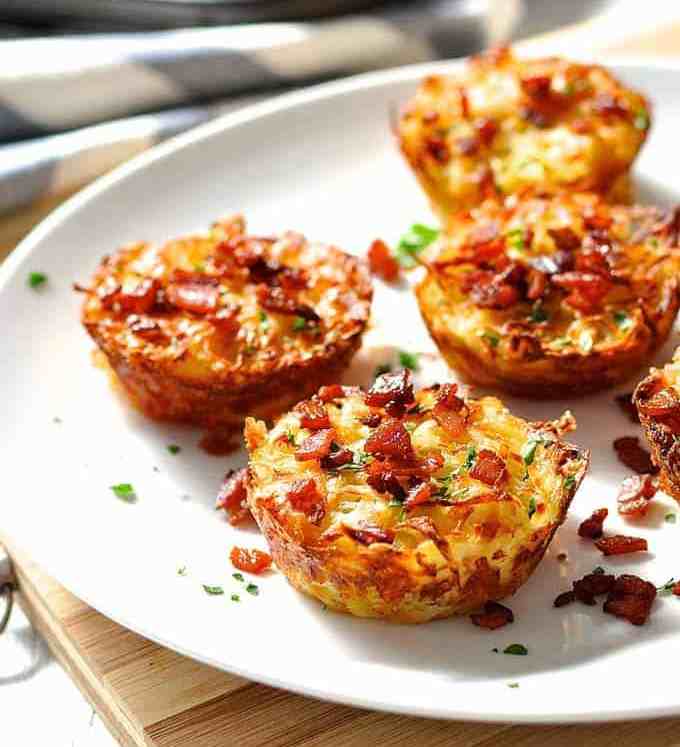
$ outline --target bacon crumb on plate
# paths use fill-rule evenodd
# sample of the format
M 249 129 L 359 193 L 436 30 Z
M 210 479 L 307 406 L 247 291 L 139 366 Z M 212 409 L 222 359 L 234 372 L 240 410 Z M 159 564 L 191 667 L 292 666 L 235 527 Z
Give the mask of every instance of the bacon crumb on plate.
M 645 516 L 648 510 L 650 501 L 655 495 L 658 489 L 658 485 L 654 477 L 648 474 L 642 475 L 637 475 L 629 476 L 622 481 L 617 498 L 618 513 L 624 516 L 637 518 Z
M 648 548 L 647 540 L 643 538 L 621 535 L 610 535 L 612 536 L 603 537 L 595 541 L 595 545 L 605 556 L 614 555 L 627 554 L 637 552 L 645 552 Z
M 483 613 L 472 614 L 470 618 L 473 624 L 479 627 L 491 630 L 495 630 L 515 621 L 513 611 L 498 602 L 489 601 L 485 604 Z
M 230 559 L 233 566 L 241 571 L 258 575 L 269 569 L 272 563 L 272 558 L 268 553 L 255 549 L 245 549 L 240 547 L 234 546 L 230 553 Z
M 650 453 L 641 446 L 638 438 L 631 436 L 619 437 L 613 442 L 613 446 L 620 461 L 626 466 L 638 474 L 655 474 L 658 470 L 652 461 Z
M 641 625 L 645 623 L 649 616 L 657 591 L 653 584 L 633 575 L 624 574 L 616 578 L 615 584 L 609 593 L 603 608 L 604 612 L 627 620 L 634 625 Z
M 591 516 L 586 519 L 579 525 L 578 532 L 579 536 L 591 539 L 596 539 L 602 536 L 603 530 L 603 525 L 604 521 L 608 515 L 608 508 L 599 508 L 593 512 Z

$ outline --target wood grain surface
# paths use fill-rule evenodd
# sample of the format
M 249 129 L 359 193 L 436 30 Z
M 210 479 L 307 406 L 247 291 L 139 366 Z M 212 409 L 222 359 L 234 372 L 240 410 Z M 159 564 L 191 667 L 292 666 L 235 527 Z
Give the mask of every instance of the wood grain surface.
M 85 605 L 43 572 L 6 537 L 0 537 L 11 553 L 20 586 L 19 600 L 35 627 L 44 635 L 51 649 L 119 741 L 125 747 L 220 747 L 291 746 L 358 747 L 366 745 L 477 747 L 573 747 L 578 744 L 599 747 L 667 747 L 680 744 L 680 719 L 587 726 L 528 727 L 447 722 L 371 712 L 322 702 L 256 684 L 197 663 L 161 647 L 125 629 Z M 594 22 L 520 45 L 528 52 L 578 55 L 598 51 L 672 55 L 680 53 L 680 21 L 661 25 L 648 16 L 636 22 L 606 23 Z M 0 260 L 38 222 L 68 194 L 0 219 Z

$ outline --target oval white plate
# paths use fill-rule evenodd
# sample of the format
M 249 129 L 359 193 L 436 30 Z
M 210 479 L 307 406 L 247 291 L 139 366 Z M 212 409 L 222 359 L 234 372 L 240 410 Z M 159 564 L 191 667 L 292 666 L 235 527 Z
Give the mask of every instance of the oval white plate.
M 225 459 L 206 456 L 197 447 L 198 431 L 147 422 L 114 397 L 104 374 L 90 363 L 91 344 L 77 322 L 80 299 L 71 291 L 72 280 L 86 281 L 100 256 L 126 242 L 141 239 L 159 241 L 205 227 L 220 215 L 242 210 L 254 231 L 267 233 L 293 228 L 361 254 L 377 235 L 393 243 L 414 220 L 432 222 L 426 202 L 395 148 L 387 123 L 390 108 L 406 99 L 422 75 L 445 66 L 431 65 L 360 77 L 294 94 L 225 118 L 144 155 L 78 195 L 38 227 L 6 263 L 0 272 L 0 377 L 4 414 L 1 430 L 2 526 L 60 582 L 105 614 L 148 637 L 192 657 L 250 678 L 315 696 L 369 707 L 448 718 L 526 722 L 602 720 L 680 713 L 680 697 L 670 663 L 680 654 L 680 599 L 659 599 L 650 622 L 641 630 L 581 604 L 555 611 L 551 601 L 569 582 L 598 565 L 638 573 L 660 585 L 680 570 L 677 554 L 680 525 L 665 524 L 663 516 L 677 506 L 663 497 L 635 533 L 649 538 L 651 554 L 604 561 L 596 549 L 576 537 L 577 523 L 598 505 L 610 506 L 609 530 L 629 531 L 614 511 L 616 484 L 627 472 L 613 457 L 612 438 L 639 432 L 612 404 L 613 393 L 562 403 L 509 402 L 517 412 L 531 418 L 548 418 L 571 406 L 580 424 L 575 440 L 593 449 L 593 467 L 545 560 L 527 585 L 510 601 L 517 622 L 497 632 L 482 631 L 463 618 L 417 626 L 399 626 L 335 615 L 294 592 L 279 573 L 257 580 L 259 596 L 250 595 L 232 576 L 227 554 L 233 544 L 264 546 L 257 532 L 232 529 L 212 507 L 222 474 L 244 456 Z M 680 113 L 680 72 L 669 65 L 616 67 L 621 77 L 648 93 L 655 106 L 654 129 L 635 170 L 640 200 L 668 204 L 673 198 Z M 397 348 L 421 352 L 433 351 L 410 293 L 380 287 L 375 295 L 375 328 L 350 377 L 367 382 L 373 367 Z M 140 496 L 135 506 L 116 500 L 108 486 L 131 481 Z M 27 288 L 26 277 L 34 269 L 48 273 L 49 283 L 39 291 Z M 492 653 L 514 642 L 526 644 L 528 657 Z M 224 596 L 207 596 L 201 584 L 224 586 Z M 678 338 L 676 333 L 657 360 L 668 359 Z M 166 451 L 171 442 L 183 447 L 177 456 Z M 559 552 L 568 552 L 569 563 L 556 561 Z

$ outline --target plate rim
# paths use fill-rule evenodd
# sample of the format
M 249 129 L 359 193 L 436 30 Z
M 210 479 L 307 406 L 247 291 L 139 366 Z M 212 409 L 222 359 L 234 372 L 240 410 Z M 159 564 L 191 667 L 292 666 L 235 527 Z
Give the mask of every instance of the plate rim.
M 0 266 L 0 294 L 13 278 L 18 268 L 47 234 L 95 198 L 124 179 L 146 168 L 158 160 L 171 157 L 176 152 L 218 134 L 270 115 L 338 96 L 347 96 L 358 90 L 414 80 L 435 72 L 451 72 L 462 66 L 466 57 L 398 67 L 387 70 L 356 75 L 286 93 L 221 116 L 154 146 L 98 178 L 64 202 L 33 228 L 15 248 Z M 162 636 L 143 625 L 129 625 L 124 618 L 105 604 L 92 604 L 87 593 L 80 594 L 78 581 L 58 574 L 53 577 L 68 590 L 94 609 L 124 627 L 184 656 L 237 676 L 291 692 L 329 702 L 384 712 L 454 721 L 540 725 L 559 724 L 581 724 L 638 720 L 680 715 L 680 704 L 637 708 L 626 712 L 613 710 L 585 713 L 574 711 L 555 714 L 489 710 L 484 712 L 415 706 L 401 707 L 387 700 L 341 695 L 311 686 L 297 685 L 259 671 L 251 671 L 246 667 L 228 665 L 204 655 L 199 656 L 180 645 L 167 642 Z M 607 55 L 604 62 L 608 67 L 649 69 L 680 73 L 680 60 L 663 56 L 631 56 Z M 526 56 L 546 56 L 541 53 Z M 22 543 L 13 541 L 20 548 Z

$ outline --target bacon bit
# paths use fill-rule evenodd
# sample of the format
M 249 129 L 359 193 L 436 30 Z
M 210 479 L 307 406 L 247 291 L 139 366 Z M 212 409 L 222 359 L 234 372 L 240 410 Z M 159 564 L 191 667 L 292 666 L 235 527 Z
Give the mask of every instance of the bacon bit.
M 308 321 L 318 322 L 320 318 L 316 312 L 309 306 L 300 303 L 280 287 L 271 287 L 263 284 L 259 284 L 256 289 L 256 293 L 259 304 L 267 310 L 283 314 L 299 316 Z
M 166 338 L 159 324 L 155 321 L 147 317 L 141 317 L 137 315 L 131 315 L 127 317 L 126 323 L 131 332 L 150 341 L 159 341 Z
M 470 273 L 464 280 L 464 290 L 469 292 L 471 300 L 477 305 L 483 308 L 503 309 L 513 305 L 519 301 L 521 295 L 520 290 L 524 280 L 525 268 L 517 263 L 510 263 L 501 273 L 495 273 L 483 270 Z
M 450 150 L 446 142 L 441 136 L 432 135 L 425 141 L 425 148 L 426 150 L 432 158 L 442 165 L 448 163 L 451 157 Z
M 377 527 L 369 526 L 358 528 L 353 528 L 343 524 L 343 528 L 347 534 L 355 540 L 367 546 L 376 543 L 385 543 L 392 544 L 394 537 L 392 532 L 385 531 Z
M 649 473 L 643 476 L 635 475 L 626 478 L 622 481 L 617 498 L 618 508 L 618 513 L 625 516 L 644 517 L 648 511 L 649 501 L 653 498 L 657 491 L 658 487 L 654 478 Z
M 386 493 L 391 495 L 398 500 L 404 500 L 406 494 L 395 472 L 385 463 L 377 460 L 369 463 L 367 478 L 367 484 L 377 492 L 382 494 Z
M 548 233 L 553 240 L 558 250 L 573 251 L 577 249 L 581 246 L 581 240 L 575 232 L 569 226 L 548 229 Z
M 482 260 L 486 260 L 493 259 L 505 249 L 505 239 L 500 235 L 499 226 L 495 221 L 489 221 L 480 225 L 476 225 L 470 232 L 467 242 L 474 250 L 474 255 L 473 259 Z
M 286 497 L 292 507 L 296 510 L 300 511 L 305 514 L 312 524 L 318 525 L 325 515 L 325 506 L 324 499 L 319 490 L 316 481 L 312 478 L 304 478 L 293 482 L 288 489 Z
M 483 613 L 472 614 L 470 618 L 473 624 L 480 627 L 491 630 L 495 630 L 508 624 L 514 622 L 514 614 L 510 609 L 494 601 L 485 602 Z
M 323 402 L 329 402 L 336 399 L 341 399 L 346 396 L 346 392 L 344 386 L 337 384 L 332 385 L 326 385 L 319 388 L 318 395 L 319 399 Z
M 409 490 L 405 503 L 406 508 L 408 509 L 421 504 L 429 502 L 431 500 L 433 493 L 433 485 L 429 482 L 423 482 Z
M 639 395 L 636 399 L 639 410 L 642 415 L 656 420 L 667 426 L 674 432 L 680 432 L 680 399 L 674 389 L 667 387 L 661 389 L 653 394 L 648 400 Z
M 421 120 L 424 124 L 432 124 L 439 120 L 440 113 L 434 110 L 429 110 L 431 111 L 426 112 L 422 115 Z
M 550 123 L 550 119 L 547 112 L 535 106 L 528 105 L 530 106 L 522 106 L 520 109 L 520 116 L 525 120 L 538 128 L 546 128 Z
M 277 277 L 279 283 L 285 292 L 290 293 L 308 288 L 308 273 L 303 269 L 284 266 L 278 274 Z
M 652 474 L 657 472 L 658 470 L 652 462 L 650 454 L 641 446 L 637 437 L 627 436 L 616 439 L 613 443 L 618 459 L 626 466 L 638 474 Z
M 575 269 L 580 272 L 598 274 L 610 281 L 611 277 L 610 269 L 605 256 L 601 251 L 590 249 L 584 250 L 576 257 L 575 264 Z
M 223 509 L 229 513 L 229 523 L 236 526 L 252 516 L 246 502 L 247 498 L 246 482 L 247 472 L 247 468 L 243 468 L 237 471 L 231 470 L 226 474 L 217 497 L 216 506 L 217 509 Z
M 469 98 L 467 94 L 467 90 L 461 86 L 458 90 L 461 112 L 462 117 L 465 119 L 469 119 L 470 113 Z
M 173 280 L 166 289 L 166 299 L 172 305 L 187 311 L 199 314 L 206 314 L 216 309 L 219 296 L 219 282 L 216 278 L 198 274 L 194 275 L 176 272 Z
M 440 387 L 437 394 L 437 404 L 448 410 L 459 412 L 465 407 L 465 402 L 457 393 L 458 389 L 458 385 L 454 383 L 447 383 Z
M 508 476 L 505 463 L 499 456 L 492 451 L 487 449 L 482 449 L 479 453 L 474 465 L 469 474 L 471 478 L 478 480 L 490 486 L 496 486 L 505 480 Z
M 332 443 L 336 436 L 334 429 L 328 428 L 319 430 L 306 438 L 300 445 L 295 453 L 295 457 L 298 461 L 319 460 L 325 457 L 329 454 Z
M 482 118 L 474 122 L 474 124 L 480 139 L 484 145 L 488 146 L 493 140 L 498 131 L 498 126 L 494 120 L 487 118 Z
M 378 413 L 372 413 L 367 416 L 361 419 L 361 423 L 371 428 L 377 427 L 380 423 L 382 419 L 381 415 Z
M 634 537 L 622 535 L 613 535 L 596 540 L 595 545 L 605 556 L 614 555 L 627 554 L 635 552 L 645 552 L 648 548 L 647 541 L 643 538 Z
M 396 373 L 389 373 L 383 374 L 377 378 L 365 396 L 365 401 L 367 405 L 374 407 L 383 407 L 389 403 L 395 403 L 401 405 L 406 405 L 414 401 L 413 386 L 411 373 L 408 369 L 404 369 Z
M 638 412 L 633 400 L 633 392 L 627 392 L 615 396 L 615 401 L 623 412 L 634 423 L 640 423 Z
M 629 116 L 629 111 L 627 107 L 622 104 L 620 100 L 608 93 L 601 93 L 596 96 L 592 104 L 593 111 L 599 114 L 612 116 L 625 117 Z
M 601 508 L 594 511 L 590 517 L 586 519 L 579 525 L 578 532 L 579 536 L 590 539 L 596 539 L 602 536 L 603 530 L 603 525 L 604 521 L 608 515 L 608 508 Z
M 321 462 L 321 466 L 325 469 L 336 469 L 339 467 L 352 462 L 354 457 L 353 453 L 350 449 L 344 448 L 340 448 L 335 451 L 331 451 L 328 456 L 324 457 Z
M 464 400 L 457 395 L 457 384 L 445 384 L 441 388 L 437 396 L 437 401 L 432 411 L 433 416 L 440 426 L 453 438 L 460 438 L 466 431 L 469 412 Z
M 414 456 L 410 435 L 400 420 L 392 419 L 383 423 L 371 433 L 365 443 L 364 448 L 366 453 L 376 455 L 380 457 L 392 457 L 403 460 L 412 460 Z
M 615 580 L 613 575 L 602 573 L 589 573 L 580 579 L 573 582 L 573 590 L 574 598 L 583 603 L 589 606 L 593 606 L 596 602 L 595 597 L 608 593 L 613 587 Z
M 581 118 L 575 118 L 570 124 L 571 130 L 577 134 L 585 134 L 589 133 L 593 131 L 593 124 L 590 120 Z
M 653 584 L 633 575 L 624 574 L 616 578 L 615 583 L 606 600 L 603 608 L 604 612 L 628 620 L 631 624 L 638 625 L 644 624 L 649 616 L 657 591 Z
M 115 294 L 115 300 L 119 305 L 122 311 L 138 314 L 143 314 L 148 312 L 154 307 L 158 285 L 156 279 L 144 278 L 134 287 L 125 291 L 121 290 Z
M 238 317 L 240 310 L 239 306 L 226 306 L 219 309 L 213 314 L 207 317 L 207 320 L 215 326 L 222 335 L 232 337 L 236 335 L 240 328 Z
M 400 265 L 392 255 L 389 248 L 383 240 L 379 239 L 375 239 L 371 244 L 368 250 L 367 255 L 370 269 L 373 274 L 378 276 L 387 282 L 392 282 L 398 279 L 400 272 Z
M 536 98 L 541 99 L 549 97 L 551 92 L 551 75 L 536 75 L 526 76 L 521 78 L 520 83 L 523 90 L 530 98 Z
M 314 399 L 301 401 L 294 407 L 294 411 L 298 413 L 300 417 L 300 425 L 305 428 L 316 430 L 329 428 L 331 424 L 328 414 L 324 405 L 321 401 Z
M 574 591 L 570 590 L 562 593 L 557 596 L 554 601 L 553 604 L 554 607 L 559 608 L 567 605 L 571 603 L 576 599 Z
M 611 285 L 610 281 L 598 274 L 585 272 L 570 271 L 552 276 L 551 280 L 556 285 L 571 292 L 564 301 L 573 308 L 586 313 L 593 313 L 600 308 L 604 297 L 610 289 Z
M 527 283 L 526 298 L 531 301 L 537 300 L 543 296 L 546 290 L 548 283 L 548 278 L 546 274 L 536 269 L 530 268 L 527 274 Z
M 270 568 L 272 563 L 272 558 L 269 554 L 256 549 L 249 550 L 241 547 L 234 546 L 230 553 L 230 559 L 233 566 L 239 570 L 249 573 L 259 575 Z
M 439 453 L 435 453 L 420 461 L 419 465 L 423 472 L 427 474 L 432 474 L 442 468 L 444 464 L 444 457 Z

